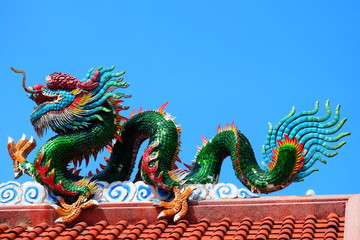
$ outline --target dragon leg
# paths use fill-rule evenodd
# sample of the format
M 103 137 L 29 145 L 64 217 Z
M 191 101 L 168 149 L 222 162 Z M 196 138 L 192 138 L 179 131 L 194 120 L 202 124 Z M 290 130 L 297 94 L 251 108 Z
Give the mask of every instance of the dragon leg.
M 155 203 L 156 206 L 166 208 L 166 210 L 161 211 L 157 218 L 160 218 L 174 216 L 173 220 L 176 222 L 185 216 L 188 210 L 188 199 L 191 194 L 193 190 L 193 188 L 189 186 L 185 188 L 185 189 L 182 193 L 180 189 L 180 188 L 176 186 L 176 187 L 173 188 L 174 195 L 174 199 L 172 201 L 168 202 L 163 201 L 159 203 Z
M 86 196 L 79 196 L 77 200 L 72 204 L 68 204 L 66 203 L 64 198 L 60 197 L 59 201 L 59 205 L 52 205 L 57 213 L 63 216 L 59 218 L 54 222 L 70 222 L 74 220 L 81 214 L 82 210 L 98 205 L 98 202 L 95 200 L 88 200 Z

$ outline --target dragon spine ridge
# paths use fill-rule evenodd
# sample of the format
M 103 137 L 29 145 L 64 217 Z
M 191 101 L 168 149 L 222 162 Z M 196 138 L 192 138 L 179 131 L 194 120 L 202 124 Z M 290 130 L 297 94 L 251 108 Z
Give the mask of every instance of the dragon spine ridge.
M 49 187 L 54 193 L 68 200 L 70 195 L 78 199 L 69 205 L 63 200 L 59 202 L 58 212 L 64 216 L 59 220 L 67 222 L 75 219 L 80 213 L 79 209 L 85 209 L 97 203 L 89 199 L 96 191 L 95 181 L 104 181 L 111 182 L 128 180 L 133 169 L 140 145 L 148 138 L 149 143 L 140 161 L 140 168 L 137 177 L 142 179 L 148 184 L 175 192 L 175 196 L 180 196 L 182 203 L 164 203 L 159 206 L 186 209 L 178 211 L 166 209 L 159 216 L 175 215 L 175 220 L 182 218 L 186 212 L 187 206 L 184 202 L 191 192 L 188 188 L 182 195 L 179 189 L 185 184 L 196 184 L 215 183 L 218 179 L 223 159 L 230 156 L 236 176 L 247 188 L 260 193 L 267 193 L 279 190 L 294 182 L 301 180 L 318 169 L 312 167 L 316 161 L 327 162 L 320 156 L 333 157 L 338 153 L 333 151 L 339 149 L 345 142 L 336 143 L 351 133 L 346 132 L 335 135 L 345 123 L 347 119 L 340 119 L 340 105 L 336 109 L 334 118 L 328 122 L 332 113 L 327 100 L 325 116 L 319 117 L 315 116 L 320 106 L 317 101 L 313 110 L 295 113 L 295 108 L 273 128 L 271 124 L 263 148 L 263 154 L 265 170 L 258 165 L 251 144 L 233 123 L 223 128 L 219 127 L 216 135 L 210 140 L 203 139 L 203 145 L 199 149 L 193 164 L 186 169 L 177 168 L 176 162 L 181 162 L 178 156 L 180 149 L 180 127 L 175 124 L 173 117 L 164 111 L 166 104 L 156 111 L 139 111 L 128 119 L 120 115 L 121 111 L 128 108 L 122 105 L 122 99 L 131 96 L 121 93 L 113 93 L 117 88 L 127 88 L 128 84 L 120 77 L 124 72 L 112 73 L 114 67 L 106 68 L 101 67 L 95 70 L 91 68 L 82 82 L 69 74 L 55 73 L 48 76 L 45 81 L 46 85 L 36 85 L 32 88 L 25 88 L 26 73 L 12 68 L 15 72 L 23 74 L 23 88 L 37 105 L 31 116 L 31 121 L 39 137 L 49 127 L 58 134 L 46 142 L 38 151 L 33 164 L 27 161 L 26 157 L 35 147 L 34 139 L 23 138 L 16 144 L 10 139 L 8 145 L 9 153 L 14 162 L 14 169 L 17 178 L 25 171 L 39 182 Z M 90 154 L 95 156 L 105 146 L 111 154 L 109 158 L 105 158 L 107 165 L 102 165 L 96 174 L 90 173 L 85 177 L 78 176 L 79 170 L 75 169 L 84 159 L 88 165 Z M 73 169 L 67 169 L 70 162 L 75 163 Z

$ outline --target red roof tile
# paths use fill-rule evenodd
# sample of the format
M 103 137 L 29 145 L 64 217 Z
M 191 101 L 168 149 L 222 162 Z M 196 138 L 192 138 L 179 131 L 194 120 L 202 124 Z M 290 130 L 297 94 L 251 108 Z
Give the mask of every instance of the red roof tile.
M 207 219 L 202 219 L 196 224 L 190 224 L 187 220 L 182 220 L 175 224 L 170 224 L 165 220 L 159 220 L 154 224 L 150 224 L 145 219 L 133 224 L 126 224 L 123 220 L 115 225 L 108 224 L 108 222 L 103 220 L 89 227 L 84 221 L 71 226 L 64 227 L 64 224 L 59 224 L 54 227 L 50 227 L 45 223 L 40 224 L 33 227 L 22 225 L 16 226 L 0 234 L 0 239 L 44 239 L 61 240 L 72 239 L 77 240 L 84 239 L 122 239 L 126 240 L 147 239 L 172 239 L 176 240 L 189 239 L 211 239 L 215 240 L 228 239 L 309 239 L 313 240 L 318 239 L 343 239 L 344 233 L 344 217 L 339 217 L 336 213 L 332 213 L 325 219 L 318 219 L 313 216 L 308 217 L 304 220 L 295 220 L 293 216 L 288 216 L 282 220 L 276 221 L 268 217 L 260 221 L 256 221 L 251 224 L 252 220 L 246 217 L 240 221 L 234 221 L 228 217 L 219 222 L 211 222 Z M 334 221 L 332 219 L 337 219 L 337 227 L 335 228 L 327 223 Z
M 267 198 L 252 200 L 199 202 L 189 207 L 189 217 L 176 223 L 166 220 L 159 220 L 149 217 L 151 214 L 147 213 L 147 207 L 155 209 L 151 204 L 143 205 L 139 208 L 137 203 L 133 203 L 134 214 L 138 216 L 137 210 L 142 212 L 145 217 L 136 220 L 125 214 L 131 205 L 127 204 L 120 204 L 115 215 L 112 208 L 112 215 L 107 212 L 111 205 L 107 205 L 85 211 L 83 218 L 71 224 L 55 224 L 45 219 L 41 222 L 36 223 L 36 218 L 32 219 L 33 224 L 25 224 L 11 225 L 11 219 L 5 219 L 4 223 L 0 225 L 0 239 L 56 240 L 115 239 L 140 240 L 163 240 L 167 239 L 180 240 L 226 240 L 230 239 L 249 240 L 276 240 L 318 240 L 322 239 L 333 240 L 343 240 L 345 235 L 345 222 L 351 226 L 359 226 L 359 223 L 353 223 L 349 219 L 345 221 L 349 208 L 346 204 L 346 198 L 339 197 L 326 199 L 321 197 L 306 198 L 296 197 L 288 198 L 284 197 L 281 203 L 275 204 Z M 220 218 L 213 213 L 219 213 L 219 207 L 228 215 Z M 356 229 L 349 234 L 347 239 L 357 239 Z M 4 219 L 3 211 L 0 207 L 0 219 Z M 196 212 L 200 213 L 205 217 L 197 218 Z M 360 196 L 355 202 L 359 204 Z M 256 212 L 254 209 L 263 212 Z M 286 204 L 286 208 L 281 207 Z M 247 211 L 241 207 L 246 207 Z M 118 216 L 128 219 L 122 219 Z

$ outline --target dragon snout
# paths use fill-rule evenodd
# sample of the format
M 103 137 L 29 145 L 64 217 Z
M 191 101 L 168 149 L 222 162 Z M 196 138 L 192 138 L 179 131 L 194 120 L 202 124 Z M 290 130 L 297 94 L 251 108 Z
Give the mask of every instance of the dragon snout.
M 41 90 L 44 86 L 45 85 L 37 84 L 33 86 L 33 89 L 36 90 Z

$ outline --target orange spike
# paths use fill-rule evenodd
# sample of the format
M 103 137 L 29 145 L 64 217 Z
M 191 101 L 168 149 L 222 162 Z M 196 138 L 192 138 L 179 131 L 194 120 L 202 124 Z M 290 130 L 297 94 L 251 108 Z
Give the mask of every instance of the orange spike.
M 218 133 L 222 132 L 222 129 L 219 123 L 218 127 L 217 132 Z
M 139 108 L 138 113 L 142 113 L 143 111 L 143 107 L 140 107 L 140 110 Z
M 236 124 L 235 126 L 235 122 L 233 120 L 230 126 L 230 129 L 234 131 L 237 131 L 238 130 Z
M 134 116 L 135 114 L 135 107 L 131 112 L 130 114 L 130 118 Z
M 201 147 L 200 146 L 196 146 L 197 150 L 200 151 L 201 149 Z
M 75 175 L 79 175 L 79 174 L 82 170 L 83 169 L 79 169 L 74 172 Z
M 287 134 L 284 134 L 285 140 L 286 141 L 291 141 Z
M 201 136 L 202 142 L 204 145 L 209 141 L 203 136 Z
M 177 162 L 182 163 L 181 159 L 177 156 L 176 155 L 175 159 Z
M 190 170 L 192 167 L 192 166 L 184 163 L 184 166 Z
M 111 154 L 113 149 L 112 146 L 106 146 L 107 151 Z
M 157 111 L 164 114 L 165 112 L 165 110 L 166 106 L 170 103 L 168 102 L 167 102 L 163 104 Z
M 107 157 L 104 157 L 104 160 L 107 162 L 111 159 Z
M 114 137 L 120 142 L 122 142 L 121 136 L 117 134 L 116 133 Z

